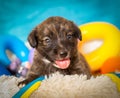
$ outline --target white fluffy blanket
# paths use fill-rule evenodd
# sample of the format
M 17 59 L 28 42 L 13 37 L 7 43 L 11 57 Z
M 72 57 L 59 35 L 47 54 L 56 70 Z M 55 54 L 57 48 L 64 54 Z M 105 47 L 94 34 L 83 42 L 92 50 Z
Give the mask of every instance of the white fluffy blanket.
M 106 76 L 99 76 L 95 78 L 91 77 L 91 79 L 89 80 L 86 79 L 86 76 L 80 75 L 75 75 L 67 76 L 69 75 L 64 76 L 58 73 L 56 73 L 52 75 L 47 79 L 43 80 L 40 87 L 34 92 L 32 93 L 31 98 L 120 98 L 120 91 L 119 93 L 116 87 L 116 84 L 112 82 L 110 78 Z M 1 76 L 0 79 L 0 89 L 1 87 L 0 94 L 0 98 L 10 98 L 20 89 L 17 86 L 18 81 L 22 80 L 20 79 L 22 78 L 17 78 L 12 76 L 8 77 L 9 76 Z
M 0 77 L 0 98 L 12 98 L 13 95 L 18 91 L 19 91 L 19 87 L 17 85 L 18 81 L 21 81 L 23 79 L 21 78 L 17 78 L 13 76 L 6 76 L 4 75 Z

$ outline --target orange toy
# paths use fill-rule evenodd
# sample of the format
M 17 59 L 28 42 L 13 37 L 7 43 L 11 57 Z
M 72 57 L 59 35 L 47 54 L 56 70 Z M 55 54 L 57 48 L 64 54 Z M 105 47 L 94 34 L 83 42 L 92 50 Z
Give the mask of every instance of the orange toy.
M 101 68 L 101 73 L 103 73 L 103 74 L 117 71 L 120 72 L 120 57 L 114 57 L 112 58 L 111 58 L 107 60 L 106 61 Z

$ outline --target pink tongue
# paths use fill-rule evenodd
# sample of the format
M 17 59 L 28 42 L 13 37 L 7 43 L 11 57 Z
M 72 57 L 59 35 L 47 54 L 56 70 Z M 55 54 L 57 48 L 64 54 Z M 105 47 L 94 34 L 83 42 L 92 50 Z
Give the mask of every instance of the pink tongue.
M 70 63 L 70 59 L 66 59 L 62 60 L 57 60 L 54 62 L 58 65 L 55 66 L 62 69 L 65 69 L 69 67 Z

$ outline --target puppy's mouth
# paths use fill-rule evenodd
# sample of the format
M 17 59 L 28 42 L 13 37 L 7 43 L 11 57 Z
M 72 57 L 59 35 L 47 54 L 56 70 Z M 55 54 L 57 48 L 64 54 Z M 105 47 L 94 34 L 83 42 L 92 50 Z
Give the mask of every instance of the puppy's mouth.
M 61 69 L 67 69 L 69 67 L 70 63 L 70 58 L 66 58 L 68 59 L 56 60 L 55 59 L 55 63 L 54 66 Z

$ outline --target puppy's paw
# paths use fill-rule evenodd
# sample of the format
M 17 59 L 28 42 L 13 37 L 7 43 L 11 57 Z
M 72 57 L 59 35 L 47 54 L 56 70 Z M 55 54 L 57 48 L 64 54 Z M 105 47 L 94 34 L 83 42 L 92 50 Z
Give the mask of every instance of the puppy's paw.
M 27 83 L 27 81 L 25 80 L 23 81 L 22 81 L 18 83 L 18 87 L 20 88 L 24 87 Z

